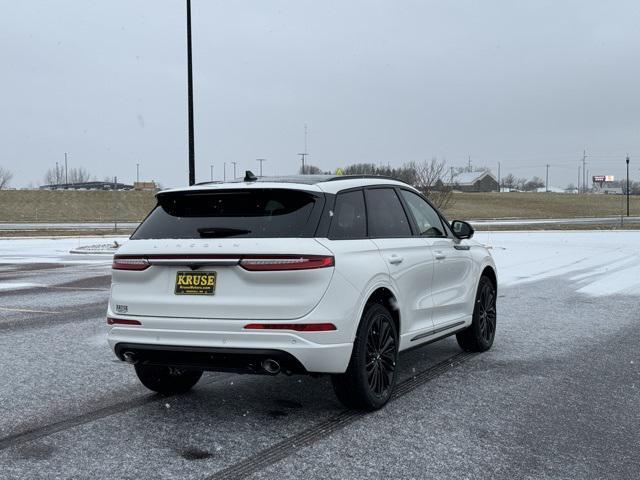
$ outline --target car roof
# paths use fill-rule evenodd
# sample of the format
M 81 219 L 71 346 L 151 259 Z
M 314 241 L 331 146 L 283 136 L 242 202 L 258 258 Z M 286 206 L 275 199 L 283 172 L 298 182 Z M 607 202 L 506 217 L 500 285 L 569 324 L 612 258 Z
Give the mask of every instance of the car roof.
M 388 177 L 372 175 L 297 175 L 289 176 L 259 177 L 251 181 L 237 180 L 226 182 L 202 182 L 189 187 L 164 190 L 159 194 L 178 192 L 201 191 L 242 188 L 277 188 L 303 190 L 330 193 L 336 193 L 342 190 L 364 186 L 381 185 L 391 185 L 411 187 L 405 183 Z

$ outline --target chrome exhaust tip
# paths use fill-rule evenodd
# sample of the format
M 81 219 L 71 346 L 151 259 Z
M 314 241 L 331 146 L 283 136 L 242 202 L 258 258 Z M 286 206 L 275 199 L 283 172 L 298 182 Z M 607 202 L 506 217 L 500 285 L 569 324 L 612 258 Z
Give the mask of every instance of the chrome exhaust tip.
M 123 360 L 128 363 L 130 364 L 134 364 L 138 363 L 138 360 L 136 354 L 132 352 L 128 351 L 124 353 L 123 354 Z
M 264 370 L 268 373 L 272 375 L 278 374 L 279 373 L 281 368 L 279 363 L 276 360 L 272 359 L 265 359 L 262 363 L 261 365 Z

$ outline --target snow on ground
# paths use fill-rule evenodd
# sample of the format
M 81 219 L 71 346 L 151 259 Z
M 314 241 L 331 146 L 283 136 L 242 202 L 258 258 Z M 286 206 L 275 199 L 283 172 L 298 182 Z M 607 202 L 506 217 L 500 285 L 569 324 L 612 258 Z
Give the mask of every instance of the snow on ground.
M 477 232 L 473 239 L 490 247 L 498 268 L 499 283 L 504 286 L 542 280 L 546 278 L 568 275 L 569 281 L 573 283 L 577 292 L 593 296 L 602 296 L 620 293 L 625 294 L 640 295 L 640 231 L 532 231 L 530 232 Z
M 546 278 L 569 275 L 569 279 L 580 293 L 595 296 L 609 295 L 618 293 L 640 295 L 640 231 L 534 231 L 498 232 L 482 231 L 475 234 L 474 240 L 489 247 L 497 264 L 500 285 L 506 286 L 541 280 Z M 110 255 L 89 253 L 93 247 L 126 241 L 126 236 L 108 237 L 71 237 L 0 239 L 0 263 L 110 263 Z M 80 250 L 89 254 L 83 255 L 70 255 L 71 250 Z M 0 288 L 16 288 L 15 284 L 4 284 Z
M 123 243 L 129 237 L 125 236 L 115 236 L 111 237 L 60 237 L 38 238 L 0 238 L 0 263 L 22 264 L 27 263 L 100 263 L 112 261 L 109 254 L 71 255 L 69 251 L 79 249 L 83 250 L 98 245 L 113 244 L 113 242 Z

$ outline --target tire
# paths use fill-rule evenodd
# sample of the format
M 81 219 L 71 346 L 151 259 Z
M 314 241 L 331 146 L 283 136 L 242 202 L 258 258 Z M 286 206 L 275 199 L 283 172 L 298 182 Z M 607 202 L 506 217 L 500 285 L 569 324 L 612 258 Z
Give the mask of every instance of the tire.
M 135 370 L 138 377 L 142 384 L 147 388 L 155 392 L 168 395 L 173 394 L 183 393 L 191 389 L 198 382 L 202 375 L 203 371 L 151 365 L 135 365 Z
M 472 324 L 466 329 L 456 335 L 457 341 L 459 345 L 463 350 L 471 352 L 482 352 L 490 349 L 493 343 L 495 336 L 497 315 L 496 308 L 496 287 L 491 279 L 483 275 L 480 279 L 474 307 Z
M 365 309 L 356 336 L 349 365 L 345 373 L 332 376 L 332 384 L 339 401 L 349 408 L 368 411 L 373 411 L 381 408 L 388 402 L 394 389 L 397 377 L 397 362 L 399 341 L 398 334 L 393 318 L 387 309 L 379 304 L 370 304 Z

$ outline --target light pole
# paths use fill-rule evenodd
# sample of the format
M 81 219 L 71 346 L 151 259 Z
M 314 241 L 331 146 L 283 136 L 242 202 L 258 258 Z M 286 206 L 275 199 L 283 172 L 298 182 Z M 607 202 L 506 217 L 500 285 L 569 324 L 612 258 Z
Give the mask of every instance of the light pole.
M 224 162 L 223 165 L 223 181 L 227 182 L 226 181 L 226 162 Z
M 264 176 L 263 175 L 263 162 L 267 160 L 266 159 L 260 158 L 261 159 L 256 159 L 260 164 L 260 177 Z
M 193 85 L 192 62 L 191 20 L 191 0 L 186 0 L 187 28 L 187 66 L 188 88 L 188 132 L 189 154 L 188 164 L 189 166 L 189 185 L 193 185 L 195 182 L 195 164 L 194 141 L 194 123 L 193 100 Z
M 214 165 L 212 163 L 210 166 L 210 179 L 212 183 L 213 181 L 213 169 Z
M 140 180 L 139 175 L 139 168 L 140 164 L 138 163 L 136 163 L 136 181 L 138 184 Z
M 236 166 L 237 162 L 235 161 L 234 161 L 230 163 L 234 164 L 233 165 L 233 180 L 237 179 L 236 178 Z
M 630 190 L 629 173 L 629 167 L 630 159 L 628 154 L 626 157 L 627 177 L 626 181 L 627 207 L 627 216 L 628 218 L 630 214 L 629 201 Z

